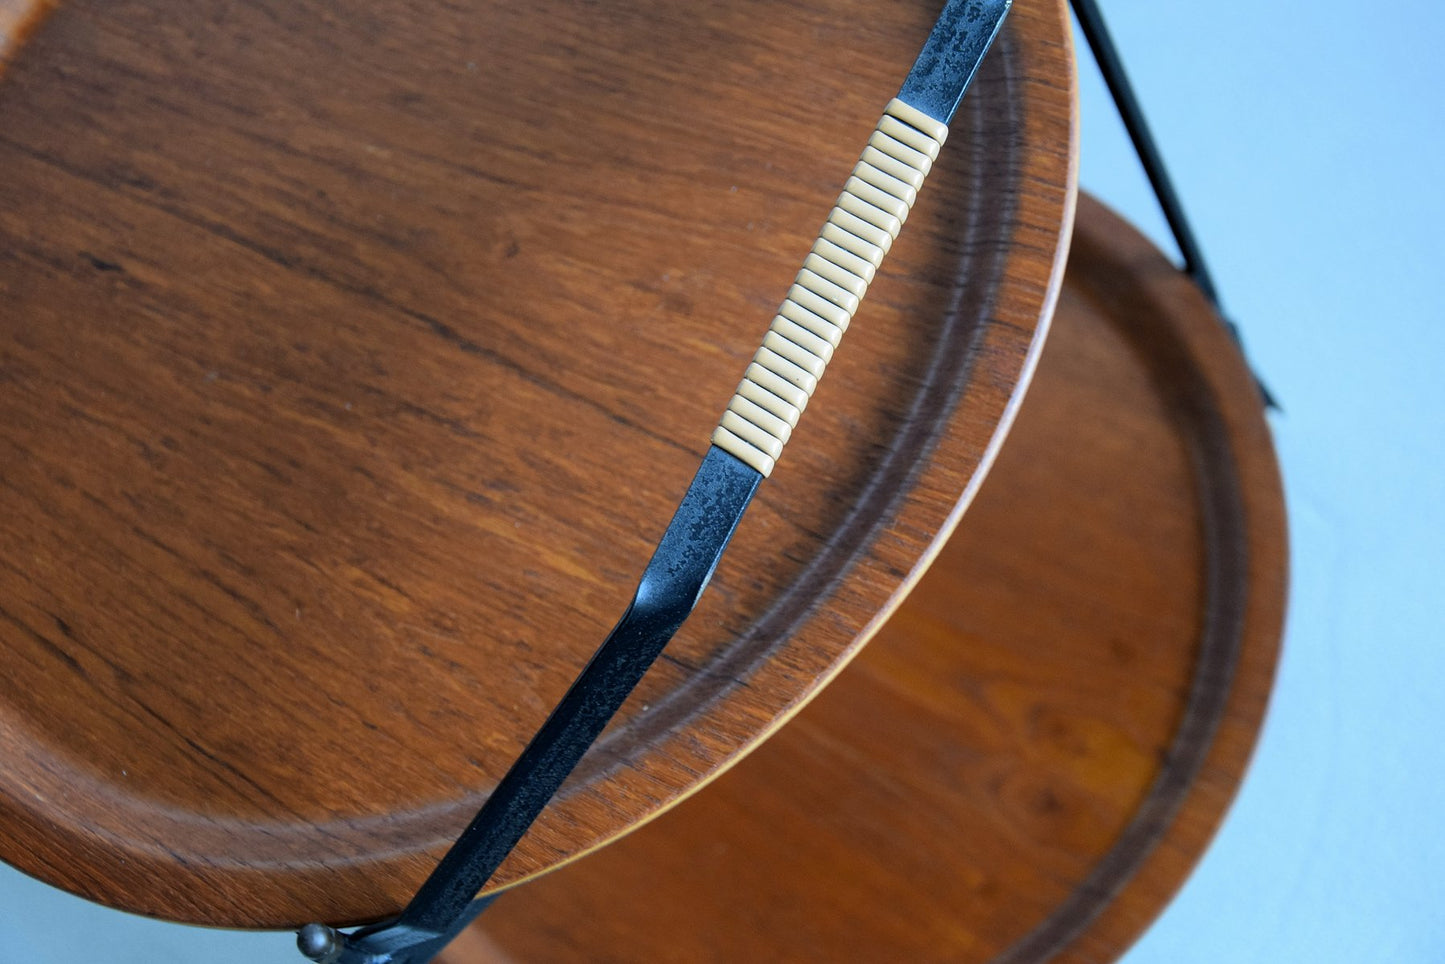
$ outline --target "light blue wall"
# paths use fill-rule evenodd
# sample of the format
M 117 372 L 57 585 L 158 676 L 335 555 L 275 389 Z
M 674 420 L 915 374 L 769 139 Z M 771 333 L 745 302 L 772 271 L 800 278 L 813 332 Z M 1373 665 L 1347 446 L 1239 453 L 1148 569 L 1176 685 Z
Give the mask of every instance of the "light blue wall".
M 138 917 L 88 903 L 33 880 L 0 863 L 0 923 L 5 929 L 0 945 L 0 964 L 306 964 L 295 949 L 294 934 L 242 933 L 188 927 Z
M 1101 0 L 1214 269 L 1225 305 L 1243 330 L 1250 356 L 1286 409 L 1273 423 L 1285 478 L 1293 545 L 1290 617 L 1275 699 L 1251 774 L 1217 842 L 1177 901 L 1127 958 L 1127 964 L 1257 962 L 1434 964 L 1445 960 L 1445 695 L 1445 620 L 1441 616 L 1445 560 L 1445 314 L 1440 293 L 1445 252 L 1445 6 L 1425 0 L 1389 4 L 1216 2 L 1207 4 Z M 1166 244 L 1167 236 L 1087 53 L 1082 49 L 1082 182 Z

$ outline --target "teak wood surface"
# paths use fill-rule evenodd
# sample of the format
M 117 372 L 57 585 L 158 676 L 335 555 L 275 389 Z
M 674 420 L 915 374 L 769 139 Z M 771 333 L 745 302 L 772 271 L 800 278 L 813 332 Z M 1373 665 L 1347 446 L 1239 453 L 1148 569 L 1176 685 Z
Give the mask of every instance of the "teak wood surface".
M 1282 491 L 1258 391 L 1234 344 L 1199 291 L 1137 232 L 1095 202 L 1081 198 L 1069 270 L 1048 345 L 1016 424 L 978 497 L 932 568 L 864 652 L 796 719 L 714 784 L 647 826 L 575 864 L 504 894 L 444 955 L 445 964 L 532 962 L 893 961 L 1009 964 L 1113 961 L 1160 911 L 1204 849 L 1243 775 L 1270 692 L 1282 623 L 1286 562 Z
M 249 927 L 376 919 L 402 906 L 618 616 L 720 413 L 879 113 L 909 67 L 939 4 L 714 2 L 502 3 L 360 0 L 343 8 L 284 0 L 68 0 L 34 28 L 0 73 L 0 745 L 0 856 L 41 879 L 109 904 L 173 919 Z M 612 728 L 497 878 L 509 884 L 579 855 L 682 799 L 781 724 L 849 660 L 908 591 L 967 504 L 1022 392 L 1060 283 L 1074 188 L 1073 75 L 1067 20 L 1060 2 L 1021 0 L 953 127 L 949 145 L 777 471 L 764 487 L 701 606 Z M 7 0 L 4 36 L 28 13 Z

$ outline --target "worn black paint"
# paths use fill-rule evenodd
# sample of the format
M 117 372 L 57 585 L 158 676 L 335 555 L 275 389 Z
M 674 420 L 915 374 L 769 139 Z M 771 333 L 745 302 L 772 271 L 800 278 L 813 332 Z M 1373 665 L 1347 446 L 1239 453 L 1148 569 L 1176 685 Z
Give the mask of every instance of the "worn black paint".
M 998 33 L 1010 8 L 1012 0 L 949 0 L 936 22 L 926 42 L 898 94 L 899 99 L 945 124 L 950 122 L 981 61 Z

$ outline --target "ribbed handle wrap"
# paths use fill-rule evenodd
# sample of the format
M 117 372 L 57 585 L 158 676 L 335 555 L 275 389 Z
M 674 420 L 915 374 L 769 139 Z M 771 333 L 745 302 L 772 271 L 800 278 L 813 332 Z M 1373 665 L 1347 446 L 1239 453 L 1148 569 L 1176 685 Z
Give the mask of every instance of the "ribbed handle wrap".
M 712 442 L 768 477 L 883 259 L 904 223 L 947 133 L 947 126 L 896 98 L 890 102 L 789 291 L 712 437 Z

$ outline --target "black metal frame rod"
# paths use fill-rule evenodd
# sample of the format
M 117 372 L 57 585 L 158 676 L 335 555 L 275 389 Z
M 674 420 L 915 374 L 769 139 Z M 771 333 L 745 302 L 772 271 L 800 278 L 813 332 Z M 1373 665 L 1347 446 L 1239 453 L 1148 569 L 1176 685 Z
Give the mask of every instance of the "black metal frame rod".
M 1181 253 L 1185 272 L 1193 278 L 1205 295 L 1216 308 L 1220 307 L 1218 293 L 1205 259 L 1114 44 L 1095 0 L 1070 0 L 1083 33 L 1114 102 Z
M 1166 220 L 1183 259 L 1183 269 L 1218 312 L 1224 324 L 1242 351 L 1242 341 L 1237 325 L 1225 315 L 1213 277 L 1133 89 L 1096 0 L 1070 0 L 1070 4 Z M 1278 410 L 1280 405 L 1256 372 L 1255 382 L 1266 408 Z
M 748 368 L 760 391 L 774 395 L 755 424 L 724 416 L 712 445 L 644 572 L 630 606 L 537 733 L 398 918 L 345 933 L 319 922 L 304 926 L 298 934 L 298 950 L 317 964 L 426 964 L 491 901 L 474 898 L 534 822 L 693 609 L 747 507 L 791 432 L 774 435 L 760 426 L 796 422 L 819 376 L 776 354 L 782 372 L 798 371 L 790 380 L 756 363 Z M 877 130 L 879 149 L 871 139 L 856 170 L 875 179 L 858 189 L 868 198 L 841 212 L 843 234 L 853 231 L 851 262 L 865 262 L 855 251 L 876 252 L 875 268 L 887 250 L 887 236 L 896 236 L 965 92 L 1006 17 L 1012 0 L 948 0 L 898 94 Z M 819 275 L 797 304 L 812 304 L 814 341 L 820 326 L 831 326 L 840 337 L 863 295 Z M 804 292 L 811 272 L 805 267 L 794 287 Z M 855 198 L 850 185 L 838 201 Z M 881 168 L 868 165 L 871 150 Z M 837 268 L 844 284 L 851 271 Z M 883 133 L 891 128 L 902 140 Z
M 398 918 L 345 934 L 319 923 L 307 925 L 297 936 L 302 954 L 321 964 L 419 964 L 430 960 L 491 901 L 473 898 L 536 819 L 694 607 L 764 476 L 714 445 L 709 450 L 643 574 L 630 606 L 534 737 Z

